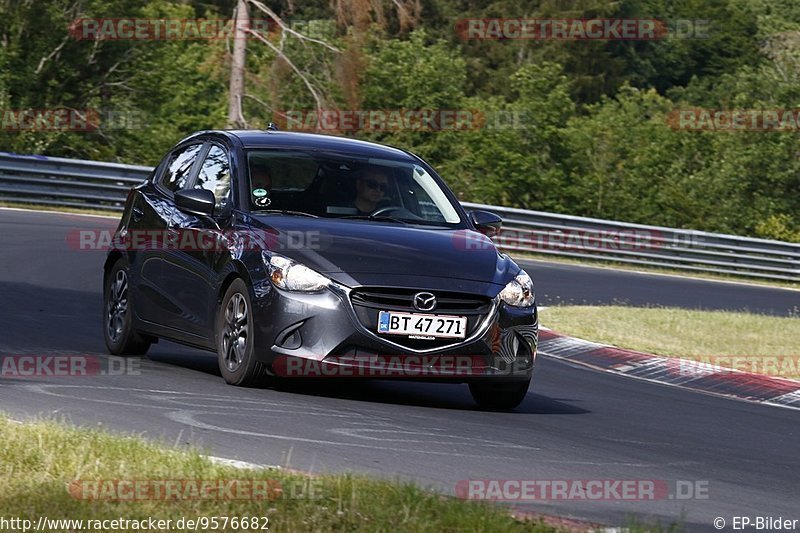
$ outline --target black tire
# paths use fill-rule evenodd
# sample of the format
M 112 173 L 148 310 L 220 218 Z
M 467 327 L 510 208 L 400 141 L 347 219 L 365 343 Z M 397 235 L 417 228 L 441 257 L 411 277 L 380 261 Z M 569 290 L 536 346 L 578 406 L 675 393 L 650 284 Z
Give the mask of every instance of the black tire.
M 265 366 L 257 361 L 254 354 L 254 342 L 251 299 L 246 285 L 242 279 L 235 279 L 227 290 L 218 309 L 215 330 L 219 368 L 222 376 L 228 384 L 239 386 L 252 386 L 261 381 L 265 374 Z
M 105 343 L 109 352 L 113 355 L 128 356 L 135 356 L 144 355 L 154 339 L 140 334 L 133 328 L 133 308 L 129 288 L 129 268 L 127 262 L 124 258 L 120 258 L 112 266 L 104 280 L 103 330 Z
M 527 393 L 530 383 L 530 379 L 523 381 L 501 382 L 473 382 L 468 385 L 473 398 L 480 407 L 493 410 L 509 410 L 518 406 L 524 399 Z

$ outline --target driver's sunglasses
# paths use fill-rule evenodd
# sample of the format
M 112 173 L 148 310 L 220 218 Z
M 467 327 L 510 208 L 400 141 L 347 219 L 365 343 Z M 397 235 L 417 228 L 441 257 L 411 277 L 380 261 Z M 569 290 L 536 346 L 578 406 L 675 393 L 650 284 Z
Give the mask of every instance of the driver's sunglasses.
M 374 189 L 379 189 L 383 192 L 385 192 L 386 191 L 388 187 L 388 183 L 380 182 L 377 181 L 372 179 L 367 179 L 369 180 L 365 180 L 365 182 L 369 188 Z

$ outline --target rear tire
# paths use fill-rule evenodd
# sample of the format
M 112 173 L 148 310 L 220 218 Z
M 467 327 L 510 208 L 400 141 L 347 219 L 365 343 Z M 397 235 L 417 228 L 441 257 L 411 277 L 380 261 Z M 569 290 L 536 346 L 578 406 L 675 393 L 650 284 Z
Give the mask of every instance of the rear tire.
M 218 310 L 215 329 L 219 369 L 223 377 L 228 384 L 239 386 L 250 386 L 259 382 L 265 374 L 265 366 L 257 361 L 254 354 L 254 326 L 252 316 L 252 307 L 248 288 L 242 279 L 236 279 L 231 283 L 224 296 Z
M 473 398 L 480 407 L 493 410 L 509 410 L 518 406 L 524 399 L 527 393 L 530 383 L 530 378 L 524 381 L 502 382 L 473 382 L 468 385 Z
M 129 267 L 125 258 L 120 258 L 114 263 L 104 281 L 104 296 L 103 319 L 104 340 L 108 350 L 113 355 L 145 355 L 153 340 L 138 333 L 133 326 L 133 316 L 134 311 L 130 297 L 129 282 Z

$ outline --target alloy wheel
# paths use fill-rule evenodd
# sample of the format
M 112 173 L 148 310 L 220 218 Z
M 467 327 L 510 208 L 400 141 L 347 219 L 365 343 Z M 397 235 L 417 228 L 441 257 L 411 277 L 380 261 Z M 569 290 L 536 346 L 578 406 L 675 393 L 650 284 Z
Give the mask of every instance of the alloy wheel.
M 120 269 L 116 273 L 110 287 L 110 292 L 107 307 L 107 328 L 109 339 L 113 342 L 117 342 L 121 336 L 124 328 L 128 305 L 128 280 L 126 270 Z
M 225 321 L 222 340 L 224 356 L 224 361 L 227 369 L 231 372 L 236 372 L 244 361 L 249 333 L 249 328 L 248 309 L 246 299 L 242 294 L 237 292 L 232 295 L 225 308 Z

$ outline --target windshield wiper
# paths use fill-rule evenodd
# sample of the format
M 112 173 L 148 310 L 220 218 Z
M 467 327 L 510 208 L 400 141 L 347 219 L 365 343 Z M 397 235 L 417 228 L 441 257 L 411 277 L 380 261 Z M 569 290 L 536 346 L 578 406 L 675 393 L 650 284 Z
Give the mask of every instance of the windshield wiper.
M 407 219 L 407 222 L 414 224 L 439 227 L 449 228 L 453 227 L 444 221 L 431 220 L 425 219 L 419 218 L 421 219 Z
M 396 222 L 404 224 L 408 224 L 408 222 L 402 219 L 388 216 L 380 215 L 348 215 L 337 218 L 343 219 L 347 219 L 385 221 L 389 221 Z
M 256 212 L 260 214 L 266 213 L 275 214 L 280 214 L 298 216 L 303 216 L 315 218 L 318 218 L 318 216 L 310 213 L 300 211 L 290 210 L 268 209 L 266 210 L 257 210 Z

